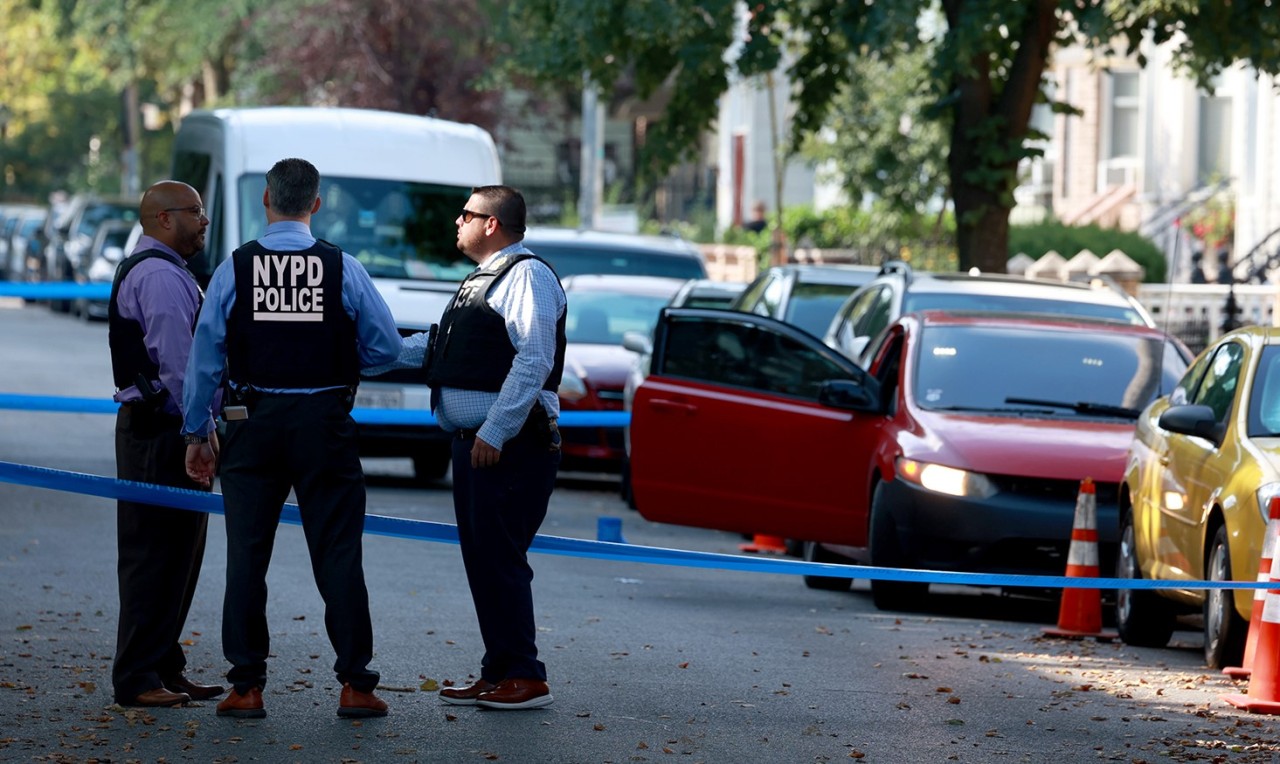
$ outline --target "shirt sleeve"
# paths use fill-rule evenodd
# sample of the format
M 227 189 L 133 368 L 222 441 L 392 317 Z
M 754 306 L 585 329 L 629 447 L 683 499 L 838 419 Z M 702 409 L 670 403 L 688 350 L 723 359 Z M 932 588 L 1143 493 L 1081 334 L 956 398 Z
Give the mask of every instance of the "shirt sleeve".
M 210 281 L 205 300 L 196 324 L 190 357 L 186 365 L 186 388 L 183 392 L 184 433 L 207 434 L 216 394 L 222 382 L 226 363 L 226 321 L 235 300 L 233 260 L 228 259 L 216 269 Z
M 189 296 L 191 287 L 186 282 L 187 276 L 171 266 L 131 272 L 130 276 L 135 279 L 133 295 L 151 295 L 145 300 L 146 308 L 135 313 L 143 332 L 143 341 L 149 357 L 158 364 L 160 384 L 169 392 L 164 405 L 165 410 L 175 414 L 180 413 L 180 403 L 183 399 L 185 370 L 192 345 L 191 328 L 198 306 Z
M 552 272 L 537 260 L 525 260 L 512 267 L 490 293 L 489 303 L 505 320 L 509 337 L 516 351 L 511 370 L 477 435 L 486 442 L 499 448 L 519 432 L 554 365 L 556 346 L 556 326 L 566 304 L 562 288 Z
M 362 369 L 396 362 L 402 351 L 402 342 L 393 317 L 389 308 L 364 268 L 354 257 L 343 252 L 343 273 L 342 296 L 344 308 L 356 323 L 359 362 Z

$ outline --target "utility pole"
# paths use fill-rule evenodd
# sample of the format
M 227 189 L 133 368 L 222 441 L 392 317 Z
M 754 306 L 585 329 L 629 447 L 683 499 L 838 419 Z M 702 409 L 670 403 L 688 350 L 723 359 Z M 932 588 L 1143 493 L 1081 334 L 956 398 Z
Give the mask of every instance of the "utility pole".
M 580 227 L 587 229 L 597 229 L 603 196 L 604 114 L 599 102 L 599 89 L 590 79 L 589 75 L 584 74 L 583 82 L 580 166 L 580 188 L 578 206 Z
M 140 194 L 139 146 L 141 130 L 141 121 L 136 70 L 135 53 L 128 27 L 129 17 L 128 0 L 121 0 L 121 28 L 124 33 L 126 52 L 126 72 L 128 79 L 122 95 L 121 129 L 122 133 L 121 170 L 121 193 L 125 198 L 136 199 Z

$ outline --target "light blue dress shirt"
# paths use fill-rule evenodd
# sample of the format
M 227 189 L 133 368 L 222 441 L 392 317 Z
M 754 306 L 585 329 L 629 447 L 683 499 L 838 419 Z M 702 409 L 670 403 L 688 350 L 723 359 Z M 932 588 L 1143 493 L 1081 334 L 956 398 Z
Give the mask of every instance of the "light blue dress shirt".
M 223 380 L 227 351 L 226 339 L 227 321 L 236 298 L 234 260 L 229 258 L 217 267 L 210 281 L 196 327 L 192 351 L 186 370 L 186 384 L 183 391 L 184 433 L 204 432 L 200 422 L 207 422 L 214 395 Z M 344 252 L 341 298 L 344 310 L 356 323 L 359 364 L 363 368 L 387 363 L 398 357 L 401 351 L 401 340 L 392 314 L 364 268 L 356 259 Z M 273 251 L 301 251 L 313 246 L 316 240 L 305 222 L 281 221 L 268 225 L 265 234 L 257 240 L 262 247 Z M 288 390 L 264 389 L 265 392 L 311 393 L 326 387 Z
M 511 370 L 498 393 L 445 387 L 441 389 L 436 416 L 441 427 L 447 431 L 478 429 L 477 437 L 499 449 L 522 428 L 536 399 L 540 401 L 552 420 L 556 420 L 560 412 L 558 393 L 541 389 L 554 366 L 557 322 L 566 309 L 565 294 L 554 272 L 540 261 L 527 259 L 513 266 L 489 291 L 485 302 L 505 319 L 508 335 L 517 352 Z M 400 357 L 395 362 L 364 372 L 374 375 L 395 368 L 414 368 L 422 366 L 426 349 L 426 332 L 405 339 Z M 519 241 L 487 257 L 478 267 L 482 271 L 503 255 L 534 254 Z

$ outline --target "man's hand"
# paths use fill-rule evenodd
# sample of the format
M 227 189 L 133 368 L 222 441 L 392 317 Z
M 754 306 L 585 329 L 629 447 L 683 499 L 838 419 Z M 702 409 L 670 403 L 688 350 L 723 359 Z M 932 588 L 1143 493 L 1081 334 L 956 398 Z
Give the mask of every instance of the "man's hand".
M 476 437 L 471 453 L 471 464 L 473 468 L 491 467 L 497 464 L 500 458 L 501 450 L 491 445 L 480 438 Z
M 206 488 L 210 487 L 215 473 L 216 458 L 214 453 L 213 446 L 208 442 L 201 444 L 194 444 L 188 445 L 185 461 L 186 472 L 193 481 Z

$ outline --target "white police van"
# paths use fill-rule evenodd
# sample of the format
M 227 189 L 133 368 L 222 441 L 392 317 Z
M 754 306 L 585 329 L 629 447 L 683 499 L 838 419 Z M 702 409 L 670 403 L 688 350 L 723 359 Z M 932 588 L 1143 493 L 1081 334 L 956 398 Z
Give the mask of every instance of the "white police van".
M 204 253 L 189 263 L 199 282 L 206 284 L 216 266 L 241 244 L 261 236 L 267 225 L 262 203 L 266 172 L 280 159 L 297 156 L 315 164 L 321 175 L 321 207 L 312 220 L 312 233 L 351 254 L 364 265 L 387 302 L 403 334 L 423 330 L 438 320 L 458 283 L 475 265 L 457 250 L 455 220 L 474 187 L 501 183 L 499 158 L 491 136 L 479 127 L 412 115 L 360 109 L 309 107 L 260 107 L 196 111 L 184 117 L 175 139 L 172 176 L 200 191 L 210 220 Z M 442 477 L 448 466 L 448 441 L 437 427 L 361 424 L 361 453 L 367 456 L 410 456 L 420 480 Z M 403 370 L 360 383 L 356 407 L 427 411 L 428 391 L 418 370 Z

